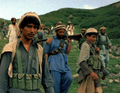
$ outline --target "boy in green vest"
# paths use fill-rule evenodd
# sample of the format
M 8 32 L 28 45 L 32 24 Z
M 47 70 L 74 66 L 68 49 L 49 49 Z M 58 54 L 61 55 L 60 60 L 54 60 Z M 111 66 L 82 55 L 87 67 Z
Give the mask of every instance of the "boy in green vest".
M 96 29 L 94 28 L 90 28 L 88 29 L 87 30 L 85 36 L 86 36 L 86 40 L 83 43 L 81 47 L 80 56 L 79 54 L 78 64 L 79 68 L 77 72 L 79 73 L 78 82 L 79 84 L 78 93 L 102 93 L 102 91 L 100 79 L 100 70 L 105 70 L 102 65 L 101 62 L 100 58 L 99 57 L 99 50 L 100 52 L 99 48 L 95 48 L 94 44 L 93 44 L 96 40 L 98 33 Z

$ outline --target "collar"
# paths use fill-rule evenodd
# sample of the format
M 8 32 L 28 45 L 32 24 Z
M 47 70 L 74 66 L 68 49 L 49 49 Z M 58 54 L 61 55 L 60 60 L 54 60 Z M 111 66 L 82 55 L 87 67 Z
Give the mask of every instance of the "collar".
M 94 46 L 92 43 L 87 40 L 86 39 L 86 43 L 91 47 Z
M 59 39 L 55 36 L 53 36 L 54 39 Z M 62 40 L 64 39 L 60 39 L 60 41 Z
M 100 33 L 99 35 L 106 36 L 107 34 L 106 33 L 103 35 Z
M 17 39 L 17 47 L 18 47 L 22 44 L 23 45 L 22 41 L 19 39 Z M 37 43 L 35 43 L 34 44 L 33 39 L 31 45 L 36 47 L 37 49 L 38 47 Z

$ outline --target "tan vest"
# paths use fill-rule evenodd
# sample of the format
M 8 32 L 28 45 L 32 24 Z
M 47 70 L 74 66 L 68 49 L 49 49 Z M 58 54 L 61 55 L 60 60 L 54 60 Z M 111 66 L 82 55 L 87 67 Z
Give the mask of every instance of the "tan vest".
M 13 73 L 12 69 L 13 71 L 12 67 L 13 69 L 12 64 L 13 60 L 15 55 L 17 43 L 17 40 L 14 41 L 14 42 L 6 44 L 3 49 L 1 55 L 6 52 L 12 52 L 11 62 L 10 63 L 8 70 L 8 74 L 12 79 L 13 75 Z M 41 45 L 37 44 L 38 46 L 38 47 L 37 51 L 40 64 L 40 76 L 42 79 L 42 61 L 43 53 L 43 49 Z

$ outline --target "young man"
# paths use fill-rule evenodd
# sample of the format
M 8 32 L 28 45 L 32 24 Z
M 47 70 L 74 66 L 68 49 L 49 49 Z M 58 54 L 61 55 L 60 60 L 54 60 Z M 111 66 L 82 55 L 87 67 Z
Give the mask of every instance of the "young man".
M 25 13 L 20 19 L 18 23 L 19 28 L 22 33 L 22 34 L 21 38 L 13 42 L 8 44 L 4 47 L 1 55 L 0 66 L 0 93 L 8 93 L 6 92 L 13 93 L 41 93 L 40 88 L 41 82 L 45 90 L 45 93 L 54 93 L 53 84 L 53 82 L 50 74 L 48 68 L 45 58 L 45 56 L 43 52 L 43 48 L 38 44 L 33 44 L 33 38 L 39 28 L 40 23 L 40 19 L 38 15 L 36 13 L 32 12 L 27 12 L 29 13 Z
M 78 61 L 79 68 L 78 73 L 79 73 L 78 82 L 79 84 L 78 93 L 102 93 L 102 91 L 100 79 L 100 70 L 105 70 L 101 63 L 98 53 L 100 50 L 98 48 L 96 49 L 93 43 L 95 42 L 98 34 L 97 30 L 93 28 L 89 28 L 86 32 L 86 41 L 84 41 L 81 47 L 81 49 Z
M 40 40 L 46 39 L 45 38 L 43 31 L 43 25 L 41 23 L 40 28 L 34 37 L 34 39 L 35 41 Z M 45 42 L 39 42 L 39 43 L 43 48 L 45 46 Z
M 71 47 L 71 40 L 67 38 L 68 42 L 68 45 L 63 39 L 64 31 L 66 30 L 66 26 L 64 25 L 57 25 L 55 28 L 55 30 L 56 36 L 54 36 L 51 38 L 50 38 L 46 41 L 45 52 L 47 57 L 50 73 L 53 79 L 54 85 L 54 87 L 55 93 L 67 93 L 72 81 L 71 70 L 68 64 L 67 54 L 69 54 Z
M 101 27 L 100 29 L 100 33 L 97 39 L 96 44 L 99 49 L 100 47 L 100 54 L 102 62 L 105 68 L 109 67 L 108 66 L 109 60 L 109 48 L 111 48 L 111 44 L 112 46 L 111 42 L 105 32 L 106 28 L 105 27 Z
M 78 41 L 79 45 L 79 49 L 81 49 L 81 46 L 83 42 L 84 42 L 86 38 L 85 35 L 86 30 L 87 29 L 83 28 L 81 30 L 82 39 L 81 37 Z
M 12 42 L 17 39 L 17 30 L 16 26 L 17 26 L 16 22 L 16 18 L 11 18 L 12 25 L 11 23 L 9 26 L 9 28 L 7 36 L 9 40 L 9 43 Z

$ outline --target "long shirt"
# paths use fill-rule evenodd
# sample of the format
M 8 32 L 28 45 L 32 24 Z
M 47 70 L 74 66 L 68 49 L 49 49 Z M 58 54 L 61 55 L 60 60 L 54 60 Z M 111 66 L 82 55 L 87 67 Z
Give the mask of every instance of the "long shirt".
M 49 55 L 48 61 L 49 65 L 49 70 L 57 71 L 61 73 L 68 72 L 66 71 L 71 71 L 71 70 L 68 64 L 68 60 L 66 52 L 68 45 L 62 38 L 61 41 L 62 41 L 64 45 L 62 50 L 60 51 L 65 53 L 59 53 L 55 55 Z M 47 43 L 45 47 L 45 53 L 48 54 L 49 54 L 49 51 L 53 51 L 57 49 L 60 45 L 60 40 L 55 36 L 53 36 L 53 40 L 51 44 Z
M 5 92 L 10 91 L 10 93 L 42 93 L 39 89 L 37 90 L 31 91 L 27 91 L 19 89 L 10 88 L 8 87 L 9 85 L 8 80 L 9 82 L 9 77 L 7 71 L 8 73 L 8 68 L 11 61 L 11 57 L 12 53 L 10 52 L 6 52 L 2 55 L 1 59 L 0 70 L 0 93 L 7 93 Z M 30 47 L 29 52 L 26 50 L 22 42 L 22 40 L 21 42 L 18 38 L 17 46 L 18 45 L 20 52 L 22 65 L 23 69 L 23 73 L 28 74 L 36 74 L 37 72 L 37 63 L 36 54 L 37 50 L 36 52 L 37 45 L 35 44 L 31 44 Z M 49 72 L 48 67 L 46 61 L 45 54 L 43 54 L 42 70 L 42 78 L 41 82 L 42 84 L 45 89 L 46 93 L 54 93 L 53 86 L 53 81 Z M 18 65 L 17 60 L 17 56 L 16 53 L 13 61 L 13 73 L 18 73 Z
M 17 33 L 16 24 L 14 27 L 13 24 L 10 24 L 9 26 L 8 35 L 9 39 L 9 43 L 12 42 L 17 39 Z

